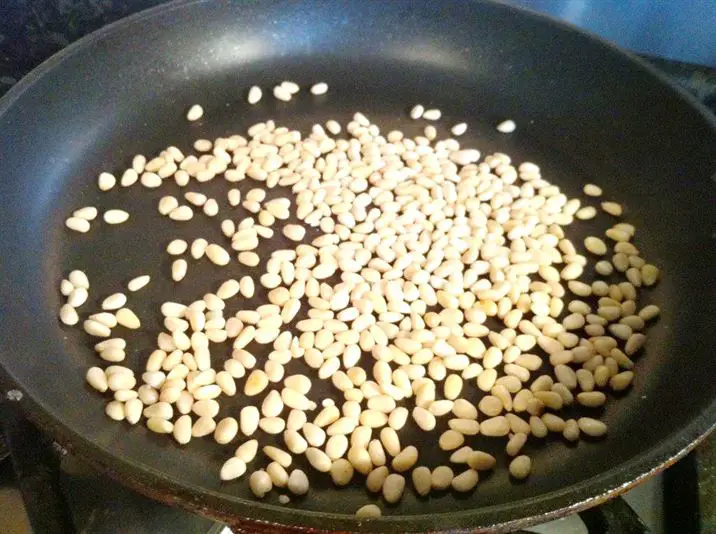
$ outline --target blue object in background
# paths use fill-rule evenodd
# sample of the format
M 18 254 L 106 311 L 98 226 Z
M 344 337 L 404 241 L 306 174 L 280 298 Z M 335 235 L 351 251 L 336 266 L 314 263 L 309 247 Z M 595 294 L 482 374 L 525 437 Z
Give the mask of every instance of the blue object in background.
M 599 35 L 625 48 L 641 54 L 716 67 L 716 0 L 501 0 L 507 4 L 522 7 L 547 14 Z

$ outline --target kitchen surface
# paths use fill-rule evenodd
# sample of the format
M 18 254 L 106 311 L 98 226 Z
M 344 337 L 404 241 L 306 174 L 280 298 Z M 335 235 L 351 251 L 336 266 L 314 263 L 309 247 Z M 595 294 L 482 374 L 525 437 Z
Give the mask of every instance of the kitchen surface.
M 2 392 L 4 396 L 0 401 L 0 426 L 5 432 L 0 437 L 0 531 L 9 534 L 33 532 L 62 532 L 108 533 L 112 532 L 155 533 L 166 532 L 219 533 L 226 528 L 211 521 L 142 497 L 110 480 L 45 436 L 25 420 L 14 405 L 12 392 Z M 636 53 L 716 113 L 716 0 L 513 0 L 507 3 L 546 13 L 598 34 Z M 626 493 L 625 498 L 603 506 L 601 511 L 572 516 L 533 528 L 531 532 L 552 533 L 636 532 L 691 532 L 716 533 L 716 438 L 706 440 L 682 462 Z M 89 32 L 138 11 L 162 3 L 154 0 L 4 0 L 0 6 L 0 95 L 6 91 L 33 68 L 53 54 Z

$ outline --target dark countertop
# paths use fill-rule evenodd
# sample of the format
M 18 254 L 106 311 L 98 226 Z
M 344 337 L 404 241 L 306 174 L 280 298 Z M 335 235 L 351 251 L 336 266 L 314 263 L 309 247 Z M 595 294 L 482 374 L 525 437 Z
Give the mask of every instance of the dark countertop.
M 0 96 L 36 66 L 53 54 L 79 38 L 107 24 L 137 11 L 160 4 L 160 0 L 5 0 L 0 7 Z M 716 69 L 650 57 L 641 56 L 668 75 L 674 82 L 691 92 L 716 114 Z M 704 442 L 697 451 L 699 487 L 703 533 L 716 533 L 716 440 L 712 437 Z
M 698 447 L 696 454 L 698 466 L 698 476 L 700 503 L 702 518 L 702 526 L 704 534 L 711 534 L 716 533 L 716 438 L 712 435 Z

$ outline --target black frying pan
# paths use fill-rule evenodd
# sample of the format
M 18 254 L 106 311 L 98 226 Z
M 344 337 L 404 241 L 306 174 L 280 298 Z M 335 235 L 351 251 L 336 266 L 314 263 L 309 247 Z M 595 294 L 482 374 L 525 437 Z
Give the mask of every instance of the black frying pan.
M 715 296 L 714 268 L 716 121 L 643 64 L 600 41 L 549 19 L 488 2 L 179 2 L 151 10 L 95 33 L 49 60 L 10 91 L 0 103 L 0 162 L 2 311 L 0 361 L 14 384 L 25 394 L 20 404 L 47 430 L 125 482 L 153 496 L 238 524 L 245 520 L 308 528 L 383 531 L 513 528 L 593 505 L 627 488 L 687 452 L 716 422 Z M 59 281 L 71 268 L 85 268 L 94 286 L 93 305 L 137 274 L 151 271 L 156 282 L 132 304 L 150 327 L 160 328 L 148 319 L 172 288 L 163 246 L 172 237 L 221 236 L 208 222 L 180 226 L 155 216 L 156 200 L 176 185 L 152 192 L 136 188 L 100 195 L 94 181 L 98 171 L 125 169 L 134 153 L 154 153 L 171 143 L 188 150 L 193 139 L 237 132 L 266 117 L 305 127 L 332 117 L 345 122 L 356 111 L 361 110 L 384 127 L 418 132 L 404 111 L 416 102 L 438 106 L 446 117 L 440 129 L 465 119 L 471 126 L 465 139 L 486 153 L 497 150 L 540 163 L 546 175 L 571 195 L 579 195 L 582 183 L 595 182 L 626 206 L 626 219 L 638 226 L 637 242 L 649 259 L 663 268 L 663 282 L 646 297 L 664 308 L 663 316 L 650 333 L 646 354 L 638 363 L 634 390 L 617 401 L 611 399 L 603 415 L 610 429 L 607 440 L 566 446 L 558 439 L 528 445 L 536 467 L 526 483 L 511 482 L 504 467 L 483 479 L 474 493 L 420 499 L 408 490 L 399 506 L 386 506 L 384 519 L 361 526 L 352 516 L 358 507 L 374 500 L 359 483 L 337 492 L 325 477 L 315 476 L 310 496 L 281 507 L 275 493 L 260 503 L 250 497 L 246 482 L 219 484 L 217 470 L 231 450 L 204 440 L 185 449 L 138 426 L 110 423 L 103 413 L 103 399 L 84 386 L 83 370 L 97 362 L 87 335 L 58 323 Z M 89 203 L 104 208 L 130 205 L 131 223 L 81 236 L 67 232 L 62 221 L 75 208 Z M 317 98 L 304 94 L 287 105 L 268 97 L 253 109 L 244 104 L 246 88 L 255 83 L 268 87 L 285 78 L 306 85 L 322 79 L 332 86 L 328 96 Z M 205 264 L 192 264 L 189 277 L 176 291 L 176 299 L 196 298 L 227 276 L 253 272 L 237 265 L 223 271 Z M 155 334 L 130 335 L 130 364 L 140 367 Z M 196 102 L 205 106 L 205 119 L 189 125 L 184 110 Z M 496 134 L 494 124 L 508 116 L 519 124 L 515 135 Z M 216 179 L 207 189 L 224 200 L 226 184 Z M 224 407 L 228 414 L 243 401 Z

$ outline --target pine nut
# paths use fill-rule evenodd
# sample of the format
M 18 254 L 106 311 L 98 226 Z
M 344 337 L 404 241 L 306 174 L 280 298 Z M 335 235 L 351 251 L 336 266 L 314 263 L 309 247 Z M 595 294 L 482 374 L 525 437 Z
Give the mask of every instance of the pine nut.
M 307 477 L 304 472 L 299 469 L 294 469 L 289 476 L 287 487 L 294 495 L 304 495 L 308 492 L 309 486 L 309 482 Z
M 271 479 L 267 472 L 263 470 L 257 470 L 252 473 L 249 479 L 249 485 L 251 490 L 257 498 L 263 498 L 272 490 L 273 486 Z
M 439 491 L 447 489 L 451 484 L 454 477 L 453 471 L 450 467 L 446 466 L 437 466 L 433 471 L 431 475 L 431 484 L 432 488 Z
M 496 459 L 491 455 L 487 453 L 480 451 L 472 451 L 468 458 L 467 463 L 472 469 L 480 471 L 485 470 L 489 470 L 493 469 L 496 463 Z
M 623 210 L 622 206 L 615 202 L 602 202 L 601 204 L 602 210 L 609 214 L 613 216 L 618 217 L 622 215 Z
M 380 509 L 377 505 L 373 504 L 367 504 L 358 509 L 355 514 L 356 518 L 361 519 L 368 519 L 380 517 L 382 514 Z
M 94 220 L 98 216 L 98 209 L 92 206 L 87 206 L 74 211 L 73 213 L 73 217 L 90 221 Z
M 106 223 L 114 225 L 123 223 L 129 219 L 129 214 L 125 211 L 117 209 L 112 209 L 107 211 L 103 214 L 103 218 Z
M 144 287 L 150 282 L 151 278 L 149 275 L 142 275 L 132 279 L 128 282 L 127 287 L 130 292 L 136 292 Z
M 463 122 L 464 123 L 459 123 L 454 125 L 451 129 L 451 131 L 452 135 L 456 136 L 460 136 L 464 134 L 467 130 L 467 124 Z
M 240 459 L 247 464 L 253 461 L 257 453 L 258 449 L 258 441 L 254 439 L 245 442 L 238 447 L 235 452 L 235 457 Z
M 509 469 L 510 475 L 516 479 L 520 480 L 524 479 L 528 477 L 531 471 L 532 466 L 531 464 L 531 460 L 527 455 L 518 456 L 511 461 L 509 465 Z
M 276 99 L 282 101 L 286 102 L 290 101 L 292 97 L 292 93 L 288 89 L 282 85 L 273 87 L 273 94 Z
M 299 225 L 286 225 L 283 229 L 283 234 L 288 238 L 293 241 L 300 241 L 304 238 L 305 234 L 305 228 Z
M 62 323 L 69 326 L 76 325 L 79 321 L 79 317 L 75 308 L 68 303 L 63 305 L 60 309 L 59 316 Z
M 196 104 L 191 106 L 187 112 L 186 117 L 188 121 L 196 121 L 202 118 L 204 111 L 200 105 Z
M 86 380 L 91 387 L 100 392 L 106 392 L 108 388 L 107 378 L 104 372 L 101 368 L 97 367 L 92 367 L 87 370 L 86 376 Z
M 516 123 L 511 120 L 506 120 L 499 123 L 496 127 L 497 131 L 501 133 L 513 133 L 516 129 Z
M 220 266 L 224 266 L 228 264 L 231 259 L 229 253 L 223 248 L 219 245 L 215 244 L 209 244 L 206 248 L 205 254 L 209 259 L 213 263 Z
M 607 428 L 605 424 L 598 420 L 591 418 L 583 417 L 576 420 L 580 430 L 586 434 L 592 437 L 600 437 L 607 433 Z
M 409 114 L 411 119 L 416 120 L 422 118 L 424 113 L 425 109 L 422 105 L 418 104 L 411 109 Z
M 605 255 L 607 251 L 607 247 L 605 243 L 600 239 L 592 236 L 593 237 L 587 237 L 584 242 L 586 249 L 591 253 L 596 255 L 601 256 Z
M 603 193 L 602 189 L 598 186 L 593 184 L 586 184 L 583 188 L 583 192 L 588 196 L 594 197 L 598 197 L 602 195 Z
M 457 476 L 451 481 L 451 485 L 454 490 L 462 493 L 471 491 L 477 485 L 478 479 L 478 472 L 471 469 L 464 472 Z
M 391 465 L 394 470 L 400 472 L 405 472 L 412 468 L 418 460 L 418 451 L 416 447 L 412 446 L 409 446 L 404 449 L 396 456 L 394 458 Z
M 324 452 L 317 448 L 313 447 L 309 447 L 306 451 L 305 454 L 308 461 L 317 471 L 322 472 L 329 472 L 331 468 L 332 463 L 329 457 Z
M 432 485 L 432 475 L 430 470 L 424 466 L 416 467 L 412 472 L 412 479 L 413 485 L 417 493 L 421 496 L 427 496 L 430 492 Z
M 405 480 L 403 476 L 394 473 L 387 476 L 383 485 L 383 498 L 389 503 L 393 504 L 401 500 L 405 485 Z
M 249 90 L 247 98 L 248 103 L 252 105 L 257 104 L 261 100 L 262 96 L 262 91 L 260 87 L 256 86 L 252 86 Z
M 310 92 L 314 95 L 321 95 L 325 94 L 328 90 L 328 85 L 324 82 L 320 82 L 315 84 L 310 88 Z
M 82 233 L 87 233 L 90 229 L 90 222 L 85 219 L 77 217 L 69 217 L 65 222 L 66 227 L 71 230 Z
M 245 462 L 239 458 L 233 457 L 227 460 L 223 465 L 220 472 L 220 479 L 224 481 L 228 481 L 236 479 L 242 476 L 246 473 L 247 467 Z M 259 496 L 257 492 L 261 492 L 266 486 L 265 481 L 261 475 L 260 480 L 254 478 L 252 473 L 252 483 L 251 488 L 254 493 Z M 264 494 L 271 489 L 269 488 Z

